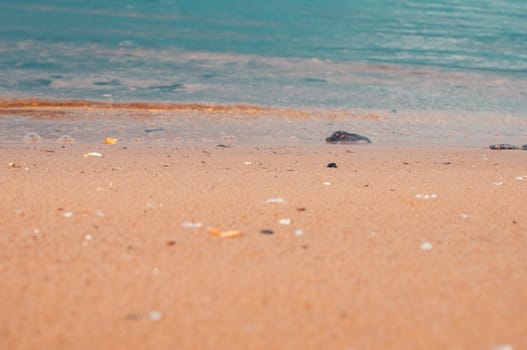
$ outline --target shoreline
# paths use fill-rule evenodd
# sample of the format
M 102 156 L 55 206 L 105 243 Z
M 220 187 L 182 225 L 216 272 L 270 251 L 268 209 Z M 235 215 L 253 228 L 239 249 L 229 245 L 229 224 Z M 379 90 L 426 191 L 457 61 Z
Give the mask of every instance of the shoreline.
M 155 144 L 117 145 L 89 144 L 13 144 L 0 148 L 0 170 L 4 199 L 0 208 L 0 274 L 1 284 L 0 347 L 12 349 L 50 348 L 107 349 L 124 346 L 131 348 L 320 349 L 491 348 L 507 344 L 518 350 L 527 347 L 527 306 L 524 296 L 527 292 L 527 244 L 525 152 L 471 149 L 399 148 L 333 145 L 288 147 L 236 145 L 227 148 L 204 145 L 188 147 Z M 242 233 L 229 239 L 212 235 L 207 227 Z M 100 152 L 104 157 L 82 157 L 88 152 Z M 338 168 L 326 167 L 334 161 Z

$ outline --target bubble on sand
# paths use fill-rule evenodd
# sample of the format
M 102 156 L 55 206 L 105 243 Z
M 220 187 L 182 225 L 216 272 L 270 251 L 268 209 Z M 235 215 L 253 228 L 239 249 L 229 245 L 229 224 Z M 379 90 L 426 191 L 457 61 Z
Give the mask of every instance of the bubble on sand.
M 35 143 L 37 142 L 41 142 L 42 139 L 41 138 L 37 133 L 28 133 L 23 137 L 23 141 L 26 142 L 31 142 Z
M 72 136 L 68 135 L 61 135 L 57 140 L 58 143 L 71 143 L 75 142 L 75 140 Z

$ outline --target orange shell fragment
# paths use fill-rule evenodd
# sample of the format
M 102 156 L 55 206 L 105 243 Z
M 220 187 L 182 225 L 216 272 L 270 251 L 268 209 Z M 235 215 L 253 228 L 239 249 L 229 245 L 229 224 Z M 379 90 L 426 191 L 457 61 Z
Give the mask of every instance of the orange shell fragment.
M 119 139 L 117 138 L 112 138 L 108 137 L 103 140 L 104 145 L 105 144 L 110 144 L 112 145 L 117 143 Z
M 222 231 L 216 228 L 212 227 L 208 227 L 208 230 L 212 235 L 217 236 L 224 238 L 230 238 L 237 237 L 242 235 L 242 232 L 241 232 L 237 230 Z
M 219 236 L 221 233 L 222 232 L 218 229 L 213 227 L 208 227 L 208 231 L 213 235 L 215 236 Z

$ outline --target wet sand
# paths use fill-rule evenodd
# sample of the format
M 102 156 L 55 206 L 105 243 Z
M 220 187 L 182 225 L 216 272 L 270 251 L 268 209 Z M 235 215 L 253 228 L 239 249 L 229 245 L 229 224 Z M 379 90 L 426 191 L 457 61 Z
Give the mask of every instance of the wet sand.
M 325 145 L 280 147 L 236 145 L 232 147 L 118 144 L 114 145 L 4 144 L 0 149 L 0 175 L 3 200 L 0 205 L 0 348 L 5 349 L 492 349 L 527 349 L 527 181 L 526 152 L 473 149 Z M 241 231 L 241 236 L 226 239 L 211 234 L 206 228 Z M 82 156 L 89 151 L 101 152 L 103 158 Z M 285 203 L 266 203 L 273 198 L 283 198 Z M 291 225 L 278 224 L 279 219 L 290 219 Z M 335 162 L 338 168 L 326 168 L 328 162 Z M 273 230 L 273 234 L 260 234 L 260 230 Z

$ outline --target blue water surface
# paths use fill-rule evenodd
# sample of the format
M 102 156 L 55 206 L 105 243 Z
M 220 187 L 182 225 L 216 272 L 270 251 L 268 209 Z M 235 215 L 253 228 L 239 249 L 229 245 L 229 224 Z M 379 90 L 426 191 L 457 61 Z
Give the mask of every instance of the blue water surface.
M 85 98 L 103 100 L 189 101 L 311 107 L 464 110 L 527 113 L 527 2 L 518 0 L 429 1 L 331 0 L 274 0 L 260 1 L 216 0 L 80 1 L 76 0 L 34 1 L 27 0 L 0 1 L 0 96 L 39 96 L 57 98 Z

